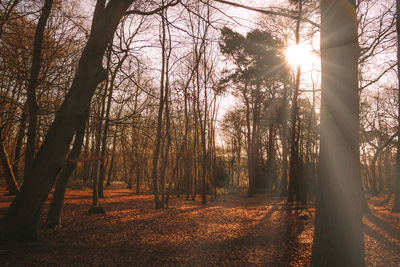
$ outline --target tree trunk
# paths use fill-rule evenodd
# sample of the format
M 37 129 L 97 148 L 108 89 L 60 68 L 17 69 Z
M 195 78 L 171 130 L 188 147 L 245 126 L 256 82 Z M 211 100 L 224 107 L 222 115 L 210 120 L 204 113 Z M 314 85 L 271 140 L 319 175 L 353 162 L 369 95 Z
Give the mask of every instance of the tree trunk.
M 163 27 L 163 31 L 161 43 L 162 45 L 162 65 L 161 72 L 160 93 L 160 97 L 158 110 L 157 125 L 156 139 L 156 143 L 153 155 L 152 173 L 153 183 L 153 189 L 155 204 L 156 209 L 160 208 L 160 203 L 158 183 L 158 169 L 160 153 L 161 148 L 162 130 L 163 118 L 164 102 L 164 90 L 165 68 L 165 31 L 165 27 Z M 164 22 L 163 18 L 161 22 Z
M 364 253 L 361 194 L 360 164 L 359 147 L 359 108 L 358 85 L 358 62 L 359 49 L 357 37 L 357 18 L 355 10 L 355 0 L 338 0 L 334 2 L 329 0 L 321 0 L 321 51 L 322 73 L 321 120 L 321 138 L 319 176 L 317 192 L 316 213 L 313 248 L 311 266 L 365 266 Z
M 296 70 L 296 74 L 295 87 L 293 93 L 293 97 L 291 111 L 291 135 L 290 148 L 289 171 L 289 175 L 288 198 L 288 202 L 293 202 L 295 199 L 296 190 L 295 185 L 297 184 L 295 180 L 297 170 L 298 156 L 298 147 L 296 144 L 296 122 L 298 111 L 298 98 L 300 82 L 301 70 L 300 65 L 298 65 Z M 302 0 L 300 0 L 298 4 L 298 18 L 296 24 L 295 39 L 296 37 L 296 45 L 299 45 L 300 41 L 300 24 L 302 12 Z
M 98 195 L 100 198 L 104 198 L 103 187 L 104 184 L 105 170 L 106 144 L 108 127 L 108 118 L 111 101 L 112 88 L 113 80 L 108 78 L 108 73 L 110 72 L 111 56 L 111 47 L 112 39 L 108 47 L 107 56 L 107 76 L 105 88 L 104 93 L 102 97 L 101 110 L 99 117 L 98 134 L 97 139 L 96 156 L 100 156 L 99 163 L 98 186 Z M 105 120 L 104 126 L 103 133 L 102 131 L 103 121 Z M 107 109 L 106 106 L 106 99 L 107 101 Z M 108 114 L 104 114 L 108 112 Z
M 25 162 L 24 179 L 26 178 L 32 166 L 34 158 L 34 149 L 36 138 L 36 133 L 38 110 L 39 108 L 36 99 L 36 88 L 39 74 L 40 70 L 42 45 L 44 34 L 45 27 L 51 11 L 53 0 L 46 0 L 42 9 L 42 12 L 37 25 L 34 40 L 34 41 L 31 70 L 30 71 L 30 77 L 27 92 L 27 104 L 29 111 L 28 115 L 29 121 L 28 131 L 27 136 L 27 142 L 25 152 Z
M 247 94 L 247 84 L 245 84 L 245 87 L 243 95 L 245 100 L 246 110 L 246 125 L 247 131 L 246 135 L 247 143 L 247 150 L 248 160 L 247 164 L 248 170 L 248 178 L 249 182 L 248 195 L 250 197 L 254 195 L 255 186 L 254 182 L 254 178 L 252 168 L 252 163 L 253 159 L 252 154 L 252 144 L 251 146 L 252 141 L 251 136 L 250 115 L 250 107 L 249 100 Z
M 115 155 L 116 138 L 116 132 L 115 135 L 113 138 L 113 145 L 111 158 L 109 167 L 107 176 L 108 174 L 107 183 L 105 184 L 110 185 L 111 185 L 111 178 L 114 165 L 115 156 L 114 153 Z
M 260 154 L 260 123 L 261 101 L 261 84 L 258 83 L 253 97 L 253 101 L 254 105 L 253 104 L 252 124 L 253 122 L 252 129 L 252 135 L 251 142 L 252 150 L 251 148 L 252 158 L 251 162 L 252 166 L 252 171 L 254 187 L 254 194 L 258 190 L 265 190 L 266 186 L 265 179 L 261 173 L 260 163 L 261 159 Z
M 288 145 L 287 138 L 288 134 L 287 119 L 287 106 L 288 102 L 287 97 L 287 87 L 285 84 L 284 88 L 283 97 L 283 109 L 281 117 L 281 125 L 282 123 L 281 130 L 282 152 L 282 168 L 280 188 L 280 195 L 282 196 L 286 196 L 288 192 L 287 185 L 288 187 L 288 163 L 287 159 L 288 151 Z
M 19 166 L 21 154 L 21 150 L 23 142 L 23 139 L 25 135 L 25 133 L 27 114 L 25 108 L 23 108 L 20 123 L 17 139 L 15 147 L 14 156 L 14 161 L 12 166 L 14 175 L 17 180 L 19 176 Z
M 60 170 L 65 163 L 65 157 L 74 134 L 80 120 L 84 119 L 86 113 L 89 108 L 92 96 L 98 84 L 106 78 L 106 74 L 102 64 L 103 56 L 107 45 L 110 41 L 123 15 L 133 0 L 122 1 L 110 0 L 105 8 L 105 0 L 99 0 L 96 5 L 90 36 L 81 56 L 73 82 L 64 101 L 56 115 L 55 119 L 50 128 L 23 185 L 4 216 L 0 222 L 0 228 L 1 236 L 6 239 L 20 240 L 37 239 L 37 225 L 42 207 L 49 193 Z
M 200 105 L 200 80 L 199 69 L 197 69 L 197 83 L 198 93 L 197 102 L 198 114 L 200 130 L 202 158 L 202 162 L 201 191 L 202 204 L 206 204 L 207 200 L 206 194 L 207 186 L 206 182 L 207 166 L 207 149 L 206 138 L 207 116 L 208 115 L 207 108 L 207 88 L 206 84 L 203 89 L 204 89 L 204 118 L 202 118 L 201 110 Z M 205 64 L 206 64 L 205 54 L 203 59 Z M 206 75 L 202 78 L 206 80 Z
M 14 175 L 13 170 L 11 165 L 5 148 L 3 142 L 2 132 L 2 128 L 0 126 L 0 161 L 3 168 L 4 173 L 8 190 L 10 195 L 14 195 L 18 193 L 18 188 L 16 180 Z
M 112 154 L 110 162 L 109 171 L 108 169 L 108 174 L 107 185 L 110 185 L 111 183 L 111 177 L 113 173 L 114 164 L 116 148 L 117 135 L 118 131 L 118 126 L 116 126 L 113 138 Z M 117 120 L 119 119 L 122 111 L 122 109 L 120 109 L 117 115 Z
M 56 183 L 55 189 L 50 206 L 47 217 L 46 223 L 47 227 L 54 229 L 61 224 L 61 215 L 64 198 L 67 184 L 68 180 L 75 168 L 77 163 L 77 159 L 79 158 L 84 138 L 86 121 L 87 121 L 87 115 L 84 120 L 80 121 L 80 124 L 75 134 L 75 138 L 74 142 L 73 147 L 68 157 L 68 161 L 65 167 L 63 167 L 58 176 Z
M 85 144 L 84 155 L 85 159 L 89 158 L 88 157 L 89 145 L 90 121 L 88 118 L 87 125 L 85 135 Z M 83 164 L 83 182 L 86 184 L 89 179 L 90 166 L 90 162 L 87 160 L 85 160 Z
M 394 205 L 392 209 L 392 212 L 400 213 L 400 91 L 399 89 L 398 96 L 398 113 L 397 117 L 398 127 L 398 140 L 397 144 L 396 165 L 395 177 L 394 198 Z M 398 84 L 398 88 L 400 88 L 400 42 L 399 44 L 400 38 L 400 0 L 396 0 L 396 9 L 397 19 L 396 23 L 397 39 L 397 66 Z

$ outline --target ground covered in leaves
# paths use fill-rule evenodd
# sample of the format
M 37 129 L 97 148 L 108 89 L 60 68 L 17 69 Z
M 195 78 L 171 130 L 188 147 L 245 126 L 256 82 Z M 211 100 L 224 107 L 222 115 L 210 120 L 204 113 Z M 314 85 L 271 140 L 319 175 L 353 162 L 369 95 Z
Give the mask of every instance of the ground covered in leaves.
M 311 256 L 313 232 L 314 204 L 301 207 L 286 205 L 283 198 L 260 195 L 250 198 L 242 194 L 220 196 L 214 201 L 209 200 L 207 205 L 203 205 L 198 201 L 186 201 L 184 197 L 172 197 L 168 209 L 154 210 L 153 195 L 135 195 L 133 191 L 122 187 L 115 186 L 106 189 L 101 205 L 105 208 L 107 214 L 89 215 L 87 212 L 91 204 L 90 190 L 68 190 L 64 207 L 62 227 L 55 230 L 45 229 L 44 224 L 48 203 L 44 208 L 39 231 L 39 241 L 0 245 L 0 266 L 308 266 Z M 368 266 L 399 266 L 400 260 L 400 215 L 390 213 L 391 202 L 383 204 L 383 197 L 368 199 L 372 213 L 364 218 L 366 259 Z M 0 215 L 4 214 L 12 198 L 2 189 L 0 193 Z

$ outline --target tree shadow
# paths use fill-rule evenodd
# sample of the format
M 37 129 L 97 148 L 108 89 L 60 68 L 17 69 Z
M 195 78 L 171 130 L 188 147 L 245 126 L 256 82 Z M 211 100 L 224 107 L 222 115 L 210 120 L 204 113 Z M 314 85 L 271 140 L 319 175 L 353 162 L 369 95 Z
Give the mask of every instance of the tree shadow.
M 306 208 L 305 208 L 295 204 L 291 205 L 287 205 L 283 207 L 281 216 L 283 221 L 284 229 L 284 238 L 283 242 L 281 246 L 282 253 L 280 258 L 275 259 L 273 262 L 274 266 L 292 266 L 298 257 L 298 251 L 301 245 L 299 237 L 305 229 L 306 225 L 312 217 L 311 211 Z M 303 220 L 302 216 L 306 213 L 308 213 L 308 218 Z
M 400 242 L 400 230 L 395 228 L 391 225 L 385 221 L 373 214 L 370 214 L 366 216 L 367 219 L 374 224 L 391 236 L 396 239 Z
M 387 239 L 387 238 L 377 231 L 369 226 L 365 224 L 364 225 L 364 233 L 370 236 L 385 246 L 387 250 L 392 251 L 398 254 L 399 252 L 400 254 L 400 248 L 398 244 L 397 243 Z
M 68 203 L 69 197 L 65 206 L 66 228 L 60 232 L 47 232 L 43 245 L 24 249 L 26 253 L 17 248 L 14 255 L 20 255 L 23 260 L 16 259 L 14 263 L 22 265 L 24 260 L 32 256 L 33 264 L 41 265 L 47 259 L 47 264 L 58 263 L 57 256 L 64 263 L 84 265 L 91 265 L 111 263 L 115 265 L 148 266 L 172 265 L 179 266 L 245 266 L 252 265 L 275 266 L 287 266 L 296 259 L 296 248 L 300 246 L 299 237 L 306 227 L 307 221 L 298 218 L 308 210 L 288 207 L 282 204 L 281 199 L 272 199 L 266 196 L 261 196 L 257 199 L 250 199 L 246 197 L 235 198 L 232 202 L 217 201 L 204 205 L 199 202 L 181 200 L 164 210 L 155 210 L 152 205 L 153 199 L 148 198 L 134 199 L 136 198 L 121 199 L 122 203 L 114 198 L 110 201 L 101 204 L 107 211 L 122 212 L 116 216 L 84 217 L 79 212 L 85 210 L 87 203 Z M 237 209 L 239 219 L 223 213 L 228 209 Z M 250 216 L 241 216 L 240 213 L 255 208 L 257 212 Z M 262 256 L 256 264 L 250 260 L 259 252 Z M 133 210 L 133 216 L 125 216 L 125 210 Z M 170 239 L 177 234 L 185 237 L 178 240 Z M 183 221 L 185 225 L 180 227 L 176 224 Z M 232 231 L 227 234 L 218 231 Z M 85 259 L 85 255 L 93 255 Z M 76 222 L 78 220 L 88 223 Z M 146 238 L 145 233 L 150 234 Z

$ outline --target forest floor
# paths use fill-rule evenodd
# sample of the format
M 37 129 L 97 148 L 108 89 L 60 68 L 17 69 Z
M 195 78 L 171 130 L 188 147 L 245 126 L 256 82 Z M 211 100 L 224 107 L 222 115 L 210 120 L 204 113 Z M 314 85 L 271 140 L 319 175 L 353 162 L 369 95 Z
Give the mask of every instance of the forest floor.
M 171 198 L 169 208 L 161 210 L 154 210 L 153 195 L 135 195 L 134 192 L 121 186 L 112 186 L 105 190 L 105 198 L 101 200 L 101 206 L 105 208 L 107 214 L 89 215 L 87 212 L 91 204 L 91 192 L 87 189 L 67 191 L 63 215 L 63 226 L 55 230 L 44 228 L 44 222 L 48 206 L 47 201 L 42 216 L 39 231 L 39 241 L 0 245 L 0 266 L 308 266 L 311 256 L 315 207 L 312 203 L 302 207 L 286 205 L 284 198 L 260 195 L 250 198 L 242 194 L 230 194 L 221 196 L 205 205 L 201 205 L 198 196 L 196 201 L 186 201 L 184 196 Z M 364 218 L 366 262 L 368 266 L 400 266 L 400 215 L 390 213 L 391 202 L 383 204 L 383 197 L 369 199 L 371 214 Z M 3 187 L 0 191 L 0 217 L 4 214 L 12 198 L 6 195 Z

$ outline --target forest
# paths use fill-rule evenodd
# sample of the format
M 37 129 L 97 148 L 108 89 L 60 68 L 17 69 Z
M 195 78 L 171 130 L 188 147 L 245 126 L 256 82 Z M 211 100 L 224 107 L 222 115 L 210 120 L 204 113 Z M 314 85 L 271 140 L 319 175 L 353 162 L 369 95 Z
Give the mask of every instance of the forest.
M 400 11 L 400 0 L 112 0 L 0 0 L 0 266 L 355 266 L 398 266 L 400 259 Z

